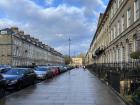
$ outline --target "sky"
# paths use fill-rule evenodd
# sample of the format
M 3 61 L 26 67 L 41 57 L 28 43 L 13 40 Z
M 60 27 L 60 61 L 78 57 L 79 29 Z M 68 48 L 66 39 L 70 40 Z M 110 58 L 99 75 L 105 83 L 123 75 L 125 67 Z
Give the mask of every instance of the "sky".
M 68 44 L 69 44 L 68 40 L 70 37 L 71 41 L 71 55 L 76 55 L 82 53 L 86 53 L 89 47 L 97 27 L 98 19 L 100 13 L 105 11 L 107 5 L 109 0 L 0 0 L 0 29 L 9 27 L 14 26 L 19 27 L 20 30 L 24 30 L 25 34 L 29 34 L 34 37 L 37 38 L 44 43 L 49 45 L 57 50 L 63 54 L 68 54 Z

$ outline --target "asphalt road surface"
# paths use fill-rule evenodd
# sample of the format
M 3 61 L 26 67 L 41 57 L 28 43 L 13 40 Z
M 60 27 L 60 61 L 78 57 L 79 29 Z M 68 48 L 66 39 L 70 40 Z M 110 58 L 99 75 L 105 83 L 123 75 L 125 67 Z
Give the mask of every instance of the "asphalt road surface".
M 76 69 L 69 71 L 52 79 L 44 81 L 33 86 L 31 86 L 18 92 L 10 94 L 3 99 L 0 100 L 0 105 L 125 105 L 123 101 L 116 96 L 110 89 L 97 78 L 87 70 L 79 69 Z

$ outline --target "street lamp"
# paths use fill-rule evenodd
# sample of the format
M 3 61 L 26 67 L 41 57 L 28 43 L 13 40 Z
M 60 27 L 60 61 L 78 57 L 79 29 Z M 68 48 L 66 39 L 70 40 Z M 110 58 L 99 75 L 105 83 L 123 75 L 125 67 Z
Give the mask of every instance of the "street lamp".
M 68 50 L 69 54 L 69 65 L 71 60 L 71 58 L 70 60 L 71 56 L 70 53 L 71 41 L 70 36 L 68 40 L 69 46 L 69 50 L 68 48 L 69 52 Z M 56 34 L 56 36 L 63 38 L 65 37 L 61 37 L 65 35 L 66 34 Z M 67 33 L 66 35 L 68 35 Z
M 70 44 L 71 46 L 71 41 L 70 36 L 68 40 L 69 44 L 69 65 L 71 61 L 70 54 L 70 46 L 71 48 Z

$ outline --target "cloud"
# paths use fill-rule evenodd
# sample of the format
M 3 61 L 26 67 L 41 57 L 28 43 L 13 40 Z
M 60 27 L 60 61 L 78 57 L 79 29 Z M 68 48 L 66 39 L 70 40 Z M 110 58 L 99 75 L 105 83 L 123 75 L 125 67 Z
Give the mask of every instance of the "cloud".
M 103 12 L 105 10 L 106 6 L 103 1 L 104 0 L 65 0 L 63 1 L 67 4 L 74 5 L 80 7 L 84 7 L 85 9 L 85 15 L 88 16 L 93 17 L 93 15 L 98 16 L 94 13 L 100 12 Z
M 45 0 L 46 5 L 52 5 L 54 1 L 55 0 Z
M 61 37 L 65 36 L 62 34 L 56 34 L 56 36 Z
M 7 27 L 15 25 L 16 24 L 12 21 L 7 19 L 0 19 L 0 27 L 1 29 Z
M 68 38 L 70 37 L 72 40 L 71 47 L 72 50 L 76 50 L 78 54 L 80 50 L 85 52 L 87 50 L 90 43 L 89 38 L 91 41 L 91 37 L 93 37 L 93 32 L 95 31 L 97 22 L 97 18 L 93 18 L 97 16 L 99 16 L 98 15 L 95 9 L 91 10 L 94 16 L 91 19 L 89 15 L 90 14 L 90 10 L 88 14 L 87 7 L 87 3 L 91 4 L 91 3 L 95 4 L 95 1 L 104 8 L 104 5 L 103 5 L 101 0 L 68 0 L 61 4 L 60 4 L 56 7 L 52 7 L 44 8 L 36 4 L 32 1 L 28 0 L 0 0 L 0 11 L 4 11 L 4 14 L 6 14 L 5 18 L 0 20 L 0 26 L 7 27 L 13 26 L 11 25 L 17 26 L 26 32 L 37 38 L 38 38 L 45 43 L 50 45 L 65 54 L 67 51 Z M 83 6 L 78 6 L 72 5 L 70 4 L 75 1 L 79 1 L 79 3 Z M 49 4 L 54 3 L 54 0 L 47 0 L 45 1 Z
M 105 8 L 106 6 L 103 1 L 104 0 L 64 0 L 65 3 L 74 5 L 79 6 L 91 7 L 97 9 L 98 6 L 101 6 L 101 8 Z

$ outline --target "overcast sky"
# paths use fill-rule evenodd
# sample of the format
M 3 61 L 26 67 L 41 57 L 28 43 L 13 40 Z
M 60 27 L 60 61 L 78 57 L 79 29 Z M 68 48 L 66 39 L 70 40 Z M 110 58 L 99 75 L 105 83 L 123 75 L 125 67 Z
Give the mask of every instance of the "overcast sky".
M 25 31 L 26 34 L 31 34 L 32 37 L 38 38 L 44 43 L 49 45 L 53 47 L 57 50 L 64 54 L 68 54 L 68 38 L 70 37 L 72 41 L 71 44 L 71 54 L 74 55 L 78 54 L 82 52 L 87 52 L 97 26 L 97 23 L 100 12 L 104 12 L 104 11 L 109 0 L 0 0 L 0 28 L 15 26 L 19 27 L 20 29 Z

